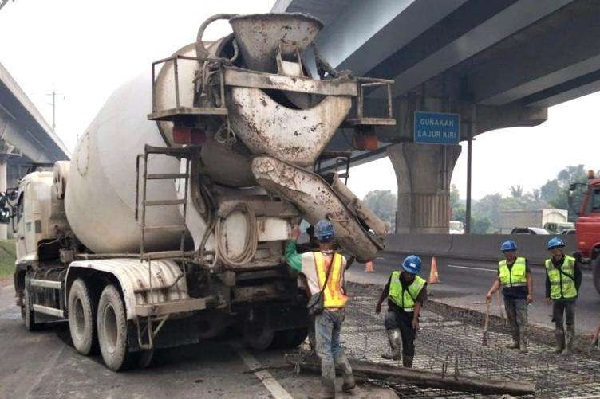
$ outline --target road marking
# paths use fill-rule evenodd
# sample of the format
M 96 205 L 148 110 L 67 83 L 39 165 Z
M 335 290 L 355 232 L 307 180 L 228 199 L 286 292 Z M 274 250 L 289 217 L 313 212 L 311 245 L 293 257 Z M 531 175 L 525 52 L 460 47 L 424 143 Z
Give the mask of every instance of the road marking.
M 276 399 L 294 399 L 267 370 L 261 370 L 254 373 L 254 374 L 262 383 L 273 396 Z M 258 369 L 262 367 L 256 358 L 246 351 L 238 344 L 232 344 L 232 345 L 242 359 L 244 363 L 249 370 Z
M 495 269 L 489 269 L 485 268 L 473 267 L 462 266 L 458 265 L 449 264 L 446 266 L 453 268 L 465 269 L 474 270 L 479 270 L 484 271 L 497 273 L 497 270 Z

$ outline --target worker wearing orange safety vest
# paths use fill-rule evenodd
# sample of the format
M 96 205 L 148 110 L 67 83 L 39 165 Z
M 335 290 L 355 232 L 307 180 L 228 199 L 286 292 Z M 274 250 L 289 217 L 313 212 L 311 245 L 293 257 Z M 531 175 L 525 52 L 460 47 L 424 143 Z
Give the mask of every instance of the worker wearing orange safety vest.
M 319 245 L 319 250 L 312 252 L 305 252 L 301 254 L 296 251 L 296 244 L 299 234 L 299 227 L 295 227 L 286 248 L 286 262 L 294 269 L 305 274 L 312 295 L 323 291 L 323 301 L 324 309 L 322 313 L 315 316 L 315 325 L 317 352 L 321 360 L 321 388 L 314 398 L 335 398 L 335 371 L 337 366 L 342 369 L 343 382 L 342 391 L 349 392 L 356 386 L 352 370 L 340 342 L 340 335 L 342 324 L 345 318 L 345 306 L 348 298 L 343 287 L 346 264 L 345 256 L 334 250 L 335 233 L 333 224 L 325 219 L 315 224 L 315 231 L 314 235 Z

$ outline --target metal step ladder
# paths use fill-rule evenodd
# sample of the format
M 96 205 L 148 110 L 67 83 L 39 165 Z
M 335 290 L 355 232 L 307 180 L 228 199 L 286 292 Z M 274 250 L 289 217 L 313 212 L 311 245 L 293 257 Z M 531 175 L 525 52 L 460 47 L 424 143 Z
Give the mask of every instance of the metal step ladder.
M 138 155 L 136 161 L 136 171 L 137 175 L 136 188 L 136 218 L 140 223 L 140 260 L 145 260 L 150 261 L 154 259 L 184 258 L 193 255 L 193 251 L 185 253 L 185 237 L 187 229 L 185 222 L 187 215 L 188 185 L 189 185 L 191 163 L 193 155 L 193 150 L 189 147 L 157 147 L 145 145 L 143 154 Z M 170 200 L 165 200 L 149 199 L 147 187 L 149 180 L 169 180 L 172 179 L 183 179 L 184 185 L 184 194 L 182 199 Z M 167 206 L 183 206 L 183 221 L 181 224 L 167 225 L 146 225 L 146 212 L 148 207 L 165 207 Z M 147 233 L 159 231 L 180 232 L 180 243 L 179 250 L 164 251 L 156 252 L 146 252 L 146 243 Z M 151 155 L 160 156 L 171 156 L 181 159 L 186 159 L 185 173 L 163 174 L 149 173 L 149 163 Z M 143 159 L 143 167 L 142 174 L 140 174 L 140 163 Z

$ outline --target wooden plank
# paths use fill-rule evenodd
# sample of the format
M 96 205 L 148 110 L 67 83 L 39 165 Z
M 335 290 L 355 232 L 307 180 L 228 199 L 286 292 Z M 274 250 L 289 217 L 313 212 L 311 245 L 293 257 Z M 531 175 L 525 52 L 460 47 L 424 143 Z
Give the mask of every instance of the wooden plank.
M 353 371 L 358 378 L 364 377 L 374 379 L 390 381 L 406 384 L 410 384 L 424 388 L 432 388 L 480 394 L 495 394 L 526 395 L 535 394 L 535 384 L 529 381 L 518 381 L 494 379 L 487 379 L 479 377 L 455 375 L 451 373 L 445 375 L 429 371 L 392 365 L 358 361 L 350 361 Z M 301 371 L 321 372 L 321 364 L 311 358 L 299 364 Z M 286 361 L 295 366 L 296 364 L 292 356 L 287 356 Z

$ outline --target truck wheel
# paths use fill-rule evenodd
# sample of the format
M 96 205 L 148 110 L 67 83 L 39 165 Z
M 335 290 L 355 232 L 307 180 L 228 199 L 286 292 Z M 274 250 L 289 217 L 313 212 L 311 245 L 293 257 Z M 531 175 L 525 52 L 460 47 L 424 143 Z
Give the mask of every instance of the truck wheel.
M 119 292 L 114 285 L 107 285 L 102 292 L 98 305 L 97 316 L 97 330 L 100 349 L 105 365 L 110 369 L 114 371 L 118 371 L 126 367 L 128 354 L 127 341 L 127 323 L 123 301 Z
M 26 287 L 23 296 L 23 302 L 21 310 L 22 310 L 22 316 L 26 329 L 30 331 L 35 331 L 39 329 L 39 324 L 35 322 L 35 315 L 31 304 L 29 299 L 30 295 Z
M 70 290 L 68 298 L 69 320 L 69 328 L 75 350 L 84 355 L 88 355 L 91 353 L 95 338 L 94 329 L 94 316 L 90 298 L 89 292 L 85 283 L 81 278 L 74 281 Z
M 598 257 L 591 262 L 591 265 L 593 269 L 593 280 L 596 291 L 600 294 L 600 257 Z
M 267 349 L 273 342 L 275 333 L 269 320 L 268 314 L 263 311 L 256 311 L 254 321 L 246 321 L 243 328 L 243 340 L 246 345 L 253 349 L 262 351 Z
M 308 335 L 308 327 L 303 327 L 305 328 L 300 328 L 288 330 L 278 331 L 275 333 L 275 337 L 272 344 L 272 348 L 283 349 L 292 349 L 296 348 L 303 343 Z

